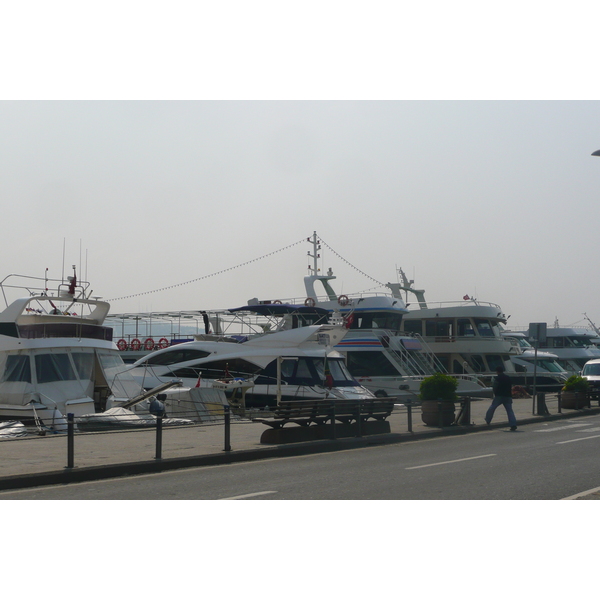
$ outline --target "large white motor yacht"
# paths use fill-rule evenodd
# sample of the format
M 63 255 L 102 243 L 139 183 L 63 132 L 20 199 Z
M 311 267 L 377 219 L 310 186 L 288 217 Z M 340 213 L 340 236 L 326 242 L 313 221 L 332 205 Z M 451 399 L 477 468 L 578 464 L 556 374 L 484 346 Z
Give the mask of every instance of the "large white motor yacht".
M 326 325 L 311 325 L 305 327 L 258 334 L 248 338 L 210 334 L 199 335 L 195 341 L 185 342 L 152 352 L 129 367 L 129 371 L 144 388 L 151 388 L 174 379 L 181 380 L 184 387 L 211 387 L 223 390 L 230 399 L 241 403 L 247 408 L 262 408 L 276 405 L 279 400 L 302 399 L 370 399 L 374 395 L 359 384 L 348 371 L 340 354 L 332 349 L 346 333 L 345 327 Z
M 0 284 L 6 307 L 0 314 L 0 420 L 31 421 L 56 430 L 64 428 L 66 415 L 70 413 L 76 416 L 102 411 L 119 403 L 128 401 L 141 393 L 141 387 L 127 374 L 117 375 L 125 367 L 112 338 L 112 330 L 103 324 L 109 310 L 109 303 L 88 295 L 89 284 L 77 281 L 75 272 L 67 281 L 11 275 L 3 279 Z M 21 295 L 11 301 L 10 296 Z M 56 286 L 51 292 L 49 286 Z
M 403 328 L 404 332 L 422 336 L 425 341 L 450 374 L 475 374 L 489 378 L 495 375 L 497 367 L 502 366 L 511 376 L 517 373 L 511 358 L 522 353 L 515 339 L 501 337 L 501 326 L 506 323 L 506 317 L 498 304 L 483 302 L 464 296 L 462 301 L 428 303 L 425 299 L 424 290 L 414 289 L 413 282 L 407 279 L 403 271 L 399 270 L 402 281 L 398 283 L 387 283 L 395 297 L 402 298 L 402 292 L 410 293 L 416 297 L 418 306 L 408 310 L 408 314 L 403 318 Z

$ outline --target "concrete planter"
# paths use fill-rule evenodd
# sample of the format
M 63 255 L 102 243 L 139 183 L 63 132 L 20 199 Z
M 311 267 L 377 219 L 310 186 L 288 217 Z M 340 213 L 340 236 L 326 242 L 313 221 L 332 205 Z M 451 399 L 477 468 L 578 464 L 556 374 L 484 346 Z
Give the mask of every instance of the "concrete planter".
M 446 427 L 452 425 L 455 420 L 455 406 L 454 401 L 442 400 L 425 400 L 421 402 L 422 420 L 425 425 L 436 427 Z
M 568 409 L 580 409 L 589 405 L 586 392 L 575 392 L 563 391 L 561 394 L 561 407 Z

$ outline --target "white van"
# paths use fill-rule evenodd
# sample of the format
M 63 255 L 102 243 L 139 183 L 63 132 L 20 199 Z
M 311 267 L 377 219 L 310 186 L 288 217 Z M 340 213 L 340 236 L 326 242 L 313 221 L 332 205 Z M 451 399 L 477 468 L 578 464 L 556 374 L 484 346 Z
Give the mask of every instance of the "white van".
M 600 391 L 600 359 L 593 359 L 586 362 L 581 373 L 582 377 L 586 378 L 588 381 L 592 390 L 596 391 Z

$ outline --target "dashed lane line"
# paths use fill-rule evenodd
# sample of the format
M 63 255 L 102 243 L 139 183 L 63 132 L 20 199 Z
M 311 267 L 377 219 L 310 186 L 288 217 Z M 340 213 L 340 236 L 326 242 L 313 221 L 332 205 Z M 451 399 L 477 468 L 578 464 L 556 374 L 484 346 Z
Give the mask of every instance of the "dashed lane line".
M 278 492 L 276 491 L 261 491 L 263 492 L 258 492 L 241 495 L 232 497 L 222 498 L 219 500 L 236 500 L 254 497 L 270 494 L 274 494 Z
M 582 441 L 592 439 L 599 438 L 600 436 L 600 435 L 594 435 L 596 436 L 591 436 L 580 438 L 576 438 L 574 439 L 557 442 L 555 443 L 558 444 L 564 444 Z
M 488 455 L 483 455 L 458 459 L 454 460 L 446 461 L 435 463 L 410 467 L 406 467 L 406 470 L 411 470 L 424 468 L 442 465 L 460 462 L 485 458 L 496 456 L 496 454 L 486 454 Z

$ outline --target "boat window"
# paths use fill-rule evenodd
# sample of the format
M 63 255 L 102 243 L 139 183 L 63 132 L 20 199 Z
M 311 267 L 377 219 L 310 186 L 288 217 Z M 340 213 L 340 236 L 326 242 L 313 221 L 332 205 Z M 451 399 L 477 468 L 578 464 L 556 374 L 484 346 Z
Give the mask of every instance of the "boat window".
M 447 320 L 426 320 L 426 336 L 437 337 L 449 337 L 451 334 L 451 322 Z
M 28 355 L 8 355 L 6 361 L 4 373 L 2 378 L 2 382 L 24 382 L 31 383 L 31 373 L 30 360 Z
M 485 372 L 486 370 L 485 364 L 482 356 L 480 355 L 471 355 L 470 360 L 471 358 L 471 364 L 473 369 L 477 372 Z
M 355 383 L 352 376 L 341 359 L 328 359 L 328 363 L 329 369 L 334 381 L 334 385 L 339 385 L 342 383 Z
M 488 364 L 489 371 L 495 371 L 499 367 L 505 367 L 503 358 L 499 355 L 486 355 L 486 359 Z
M 467 371 L 464 361 L 462 362 L 458 361 L 457 359 L 453 360 L 453 373 L 458 374 L 465 374 Z
M 392 363 L 391 363 L 382 351 L 352 351 L 347 353 L 347 362 L 349 371 L 355 377 L 378 376 L 398 376 L 399 373 Z
M 212 353 L 197 349 L 184 348 L 177 348 L 160 353 L 150 357 L 141 364 L 148 365 L 169 365 L 196 359 L 200 359 L 208 356 Z
M 555 360 L 546 360 L 542 359 L 537 361 L 539 366 L 544 369 L 550 372 L 562 372 L 561 368 Z M 600 375 L 600 369 L 599 372 Z
M 515 370 L 515 371 L 520 373 L 522 372 L 526 372 L 527 370 L 528 369 L 524 366 L 519 364 L 514 364 Z
M 60 354 L 39 354 L 35 356 L 36 374 L 38 384 L 58 381 L 75 380 L 76 377 L 70 362 L 68 353 Z
M 84 380 L 91 380 L 93 371 L 94 359 L 94 354 L 87 352 L 81 353 L 77 352 L 73 352 L 72 356 L 79 379 Z
M 422 335 L 422 329 L 421 320 L 415 319 L 404 319 L 404 331 L 410 333 Z
M 458 337 L 470 337 L 475 336 L 475 332 L 472 324 L 470 320 L 465 318 L 460 318 L 462 319 L 457 319 L 457 333 Z
M 233 377 L 247 378 L 253 375 L 259 371 L 261 367 L 242 359 L 229 359 L 196 364 L 180 368 L 166 374 L 164 377 L 189 378 L 197 378 L 199 373 L 203 379 L 220 379 L 228 376 Z
M 591 342 L 589 338 L 575 337 L 569 337 L 571 338 L 566 338 L 569 343 L 570 348 L 571 347 L 580 348 L 584 348 L 590 346 Z
M 354 318 L 350 326 L 350 329 L 384 329 L 394 331 L 400 331 L 402 319 L 402 314 L 380 311 L 376 312 L 353 313 Z
M 491 324 L 489 320 L 485 319 L 475 319 L 475 322 L 477 329 L 478 334 L 483 337 L 494 337 L 494 332 Z

